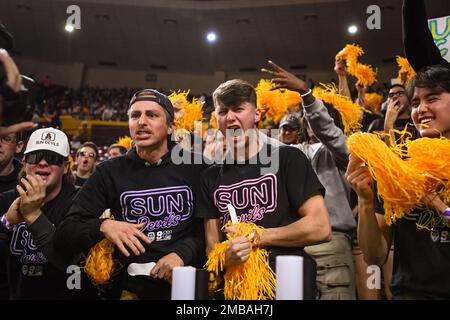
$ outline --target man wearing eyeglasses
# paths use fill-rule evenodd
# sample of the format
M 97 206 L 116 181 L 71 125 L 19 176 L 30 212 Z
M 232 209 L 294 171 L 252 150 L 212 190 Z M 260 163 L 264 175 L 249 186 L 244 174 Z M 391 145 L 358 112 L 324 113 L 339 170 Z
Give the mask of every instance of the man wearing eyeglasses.
M 44 128 L 34 131 L 30 137 L 24 155 L 23 168 L 19 175 L 19 185 L 14 189 L 0 194 L 0 212 L 1 216 L 0 231 L 0 241 L 6 242 L 9 249 L 7 254 L 8 278 L 10 289 L 10 299 L 67 299 L 86 292 L 81 290 L 70 291 L 66 286 L 67 274 L 63 271 L 58 270 L 56 266 L 50 262 L 52 253 L 50 241 L 44 244 L 39 240 L 49 231 L 42 225 L 51 224 L 57 226 L 62 220 L 70 205 L 76 190 L 72 183 L 73 178 L 69 170 L 68 156 L 70 149 L 67 137 L 62 131 L 52 128 Z
M 383 131 L 388 134 L 385 137 L 385 141 L 389 143 L 389 134 L 390 132 L 395 142 L 396 137 L 393 132 L 389 131 L 393 129 L 402 130 L 406 127 L 411 134 L 411 138 L 414 139 L 420 137 L 414 126 L 410 115 L 411 111 L 410 103 L 406 94 L 405 87 L 400 84 L 395 84 L 390 87 L 388 94 L 386 113 L 384 118 L 375 120 L 368 128 L 368 132 L 377 131 Z
M 17 180 L 18 174 L 22 166 L 19 160 L 15 159 L 15 155 L 20 153 L 24 145 L 21 133 L 11 133 L 4 136 L 0 136 L 0 193 L 9 190 L 13 188 L 17 185 Z
M 98 148 L 96 144 L 92 142 L 88 141 L 83 144 L 78 150 L 76 160 L 77 168 L 75 174 L 75 183 L 74 183 L 76 187 L 80 187 L 84 184 L 94 171 L 97 162 L 98 156 Z
M 0 193 L 14 188 L 17 184 L 18 174 L 22 166 L 20 162 L 14 156 L 22 151 L 23 146 L 23 142 L 21 138 L 21 133 L 11 133 L 0 137 Z M 0 246 L 0 300 L 8 299 L 9 293 L 6 269 L 6 247 Z

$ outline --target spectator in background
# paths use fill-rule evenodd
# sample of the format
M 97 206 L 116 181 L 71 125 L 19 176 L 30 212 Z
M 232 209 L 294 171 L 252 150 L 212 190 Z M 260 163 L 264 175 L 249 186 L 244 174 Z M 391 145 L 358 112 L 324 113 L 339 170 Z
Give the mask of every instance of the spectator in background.
M 21 163 L 14 156 L 22 151 L 24 144 L 22 140 L 22 133 L 11 133 L 4 136 L 0 136 L 0 193 L 14 188 L 17 184 L 17 177 L 19 172 L 22 167 Z
M 105 109 L 103 110 L 102 115 L 102 120 L 107 121 L 111 121 L 116 113 L 116 112 L 111 105 L 107 105 Z
M 76 159 L 77 167 L 75 175 L 75 183 L 74 183 L 76 187 L 80 187 L 84 184 L 94 171 L 98 157 L 98 148 L 96 144 L 92 142 L 88 141 L 83 144 L 78 150 Z
M 88 128 L 88 124 L 87 121 L 83 121 L 81 126 L 81 130 L 79 130 L 79 138 L 81 142 L 82 143 L 86 142 L 90 140 L 90 133 Z
M 13 189 L 14 189 L 18 182 L 18 174 L 22 166 L 20 162 L 14 156 L 22 151 L 23 146 L 22 135 L 21 133 L 11 133 L 4 136 L 0 136 L 0 193 Z M 9 297 L 9 291 L 6 270 L 6 260 L 7 246 L 0 246 L 0 300 L 7 300 Z
M 126 154 L 126 153 L 128 150 L 123 146 L 119 144 L 115 143 L 109 146 L 107 150 L 107 155 L 108 159 L 112 159 L 119 156 Z
M 278 139 L 285 144 L 298 144 L 301 131 L 301 127 L 299 119 L 295 115 L 291 114 L 287 114 L 281 119 L 279 127 L 279 135 Z

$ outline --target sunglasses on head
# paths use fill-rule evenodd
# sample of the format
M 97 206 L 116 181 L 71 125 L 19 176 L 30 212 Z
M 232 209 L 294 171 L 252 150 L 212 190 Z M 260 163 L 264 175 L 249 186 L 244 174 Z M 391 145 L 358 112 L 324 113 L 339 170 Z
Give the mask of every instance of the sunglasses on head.
M 44 160 L 46 161 L 48 165 L 60 165 L 64 163 L 65 159 L 66 158 L 54 152 L 45 150 L 39 150 L 41 151 L 37 151 L 29 153 L 25 155 L 25 162 L 29 164 L 37 164 L 41 161 Z

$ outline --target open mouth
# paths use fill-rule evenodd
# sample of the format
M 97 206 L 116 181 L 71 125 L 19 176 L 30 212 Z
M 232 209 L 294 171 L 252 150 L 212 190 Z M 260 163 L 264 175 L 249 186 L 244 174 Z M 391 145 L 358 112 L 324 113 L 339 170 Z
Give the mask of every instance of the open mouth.
M 419 121 L 420 124 L 427 125 L 435 119 L 432 117 L 424 117 L 426 118 L 421 118 Z
M 227 127 L 227 132 L 230 136 L 235 138 L 241 136 L 242 134 L 242 129 L 238 126 L 229 126 L 231 127 Z
M 50 174 L 50 172 L 42 171 L 38 171 L 34 173 L 36 174 L 34 175 L 40 176 L 43 180 L 47 180 Z
M 152 134 L 151 131 L 145 130 L 137 130 L 136 133 L 136 138 L 139 139 L 143 139 L 147 138 Z

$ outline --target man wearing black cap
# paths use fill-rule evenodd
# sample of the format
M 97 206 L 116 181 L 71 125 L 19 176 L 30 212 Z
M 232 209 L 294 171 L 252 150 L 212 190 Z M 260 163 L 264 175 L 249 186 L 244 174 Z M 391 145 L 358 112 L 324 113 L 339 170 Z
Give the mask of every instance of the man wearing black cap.
M 171 149 L 177 147 L 171 142 L 169 137 L 174 131 L 174 110 L 169 98 L 155 90 L 147 89 L 138 92 L 132 97 L 128 112 L 130 134 L 135 146 L 125 155 L 99 164 L 93 174 L 79 192 L 65 220 L 56 232 L 57 243 L 61 245 L 61 250 L 83 253 L 105 237 L 115 244 L 124 270 L 123 287 L 127 297 L 146 299 L 170 299 L 170 284 L 173 267 L 186 265 L 200 266 L 204 263 L 203 232 L 196 229 L 197 225 L 193 216 L 198 177 L 204 165 L 194 165 L 183 163 L 176 165 L 171 158 Z M 147 276 L 131 276 L 126 270 L 131 263 L 145 264 Z M 99 219 L 103 211 L 109 208 L 116 220 L 107 220 Z M 151 269 L 149 262 L 156 262 L 155 266 Z
M 282 143 L 287 144 L 297 144 L 299 141 L 299 136 L 301 131 L 301 127 L 299 119 L 293 114 L 286 114 L 282 119 L 279 126 L 279 134 L 278 138 Z

